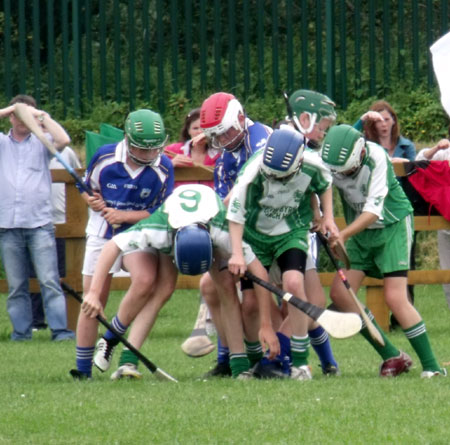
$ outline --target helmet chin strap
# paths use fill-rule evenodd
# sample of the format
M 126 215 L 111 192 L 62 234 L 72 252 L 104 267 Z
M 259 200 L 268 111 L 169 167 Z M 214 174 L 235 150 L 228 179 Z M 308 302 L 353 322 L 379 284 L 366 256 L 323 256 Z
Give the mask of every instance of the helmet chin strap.
M 139 165 L 144 166 L 152 166 L 156 167 L 159 165 L 161 157 L 159 153 L 158 156 L 151 160 L 147 161 L 145 161 L 139 158 L 132 154 L 131 150 L 127 147 L 128 156 L 130 157 L 132 161 Z
M 311 133 L 316 122 L 317 116 L 317 114 L 312 114 L 308 112 L 307 113 L 309 117 L 310 124 L 308 128 L 304 128 L 301 124 L 297 116 L 294 115 L 293 118 L 294 123 L 298 131 L 299 131 L 304 135 Z

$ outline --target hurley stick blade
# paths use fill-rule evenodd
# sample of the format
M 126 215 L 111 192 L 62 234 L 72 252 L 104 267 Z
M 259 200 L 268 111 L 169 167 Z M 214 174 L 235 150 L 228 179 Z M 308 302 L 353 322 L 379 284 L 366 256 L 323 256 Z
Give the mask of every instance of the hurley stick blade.
M 204 356 L 210 353 L 215 349 L 215 345 L 211 341 L 208 336 L 206 330 L 206 322 L 208 310 L 206 305 L 203 301 L 200 305 L 199 310 L 194 328 L 189 338 L 185 340 L 181 346 L 181 348 L 186 355 L 196 358 Z
M 362 326 L 361 318 L 355 313 L 342 313 L 329 310 L 324 310 L 323 314 L 316 320 L 329 334 L 335 338 L 340 339 L 351 337 L 360 331 Z
M 345 269 L 349 270 L 351 267 L 350 259 L 349 259 L 345 246 L 338 240 L 334 248 L 333 247 L 333 252 L 339 260 L 343 262 L 345 266 Z
M 360 331 L 362 324 L 361 319 L 357 313 L 343 313 L 320 308 L 302 300 L 286 292 L 282 298 L 304 312 L 320 324 L 328 334 L 335 338 L 340 339 L 351 337 Z
M 338 338 L 346 338 L 357 333 L 361 328 L 361 319 L 357 314 L 336 312 L 321 308 L 313 304 L 303 300 L 289 293 L 284 291 L 270 283 L 256 276 L 248 271 L 244 273 L 248 279 L 272 292 L 282 299 L 288 302 L 306 314 L 311 318 L 319 323 L 331 336 Z

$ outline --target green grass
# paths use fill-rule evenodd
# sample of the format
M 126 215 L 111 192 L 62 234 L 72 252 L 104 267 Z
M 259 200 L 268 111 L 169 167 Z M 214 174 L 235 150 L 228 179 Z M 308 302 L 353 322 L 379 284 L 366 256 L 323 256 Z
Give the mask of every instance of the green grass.
M 143 350 L 150 359 L 179 380 L 178 384 L 159 381 L 141 365 L 144 378 L 140 381 L 111 382 L 108 375 L 94 370 L 94 379 L 89 382 L 73 382 L 67 372 L 74 367 L 75 346 L 73 342 L 54 344 L 49 340 L 49 332 L 38 332 L 30 343 L 13 343 L 9 341 L 10 324 L 4 309 L 0 312 L 0 347 L 2 362 L 0 369 L 0 444 L 300 444 L 448 444 L 447 424 L 450 413 L 450 378 L 424 381 L 419 378 L 421 368 L 417 361 L 410 373 L 395 379 L 380 379 L 377 375 L 380 359 L 360 336 L 345 340 L 333 340 L 333 347 L 343 374 L 337 378 L 325 378 L 319 371 L 315 353 L 310 354 L 315 378 L 310 382 L 276 381 L 236 381 L 229 379 L 206 381 L 199 378 L 212 364 L 213 355 L 193 360 L 182 353 L 180 345 L 190 333 L 196 316 L 198 300 L 197 291 L 177 291 L 161 313 L 155 328 Z M 441 363 L 450 361 L 449 312 L 440 286 L 416 286 L 416 304 L 425 319 L 436 354 Z M 415 357 L 402 332 L 395 331 L 388 336 L 395 344 Z M 109 316 L 115 311 L 121 294 L 113 293 L 108 309 Z M 119 354 L 117 350 L 113 366 L 115 370 Z

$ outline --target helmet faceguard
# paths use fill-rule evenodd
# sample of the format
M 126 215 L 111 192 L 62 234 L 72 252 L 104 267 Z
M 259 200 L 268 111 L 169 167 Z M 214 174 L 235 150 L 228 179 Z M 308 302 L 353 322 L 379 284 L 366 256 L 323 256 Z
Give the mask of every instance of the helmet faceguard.
M 192 224 L 178 229 L 175 235 L 174 246 L 174 257 L 176 266 L 181 273 L 187 275 L 197 275 L 202 274 L 208 271 L 212 264 L 213 258 L 212 241 L 207 226 L 200 224 Z
M 291 120 L 292 119 L 297 130 L 303 134 L 307 134 L 311 132 L 315 124 L 320 122 L 321 118 L 328 118 L 332 123 L 336 120 L 335 103 L 330 98 L 323 94 L 310 90 L 301 89 L 294 92 L 289 98 L 287 102 L 288 116 Z M 302 113 L 307 113 L 310 118 L 310 124 L 308 128 L 304 128 L 301 124 L 299 118 Z
M 356 171 L 361 165 L 361 155 L 365 146 L 365 140 L 361 133 L 350 125 L 342 124 L 331 128 L 324 140 L 321 153 L 322 159 L 333 173 L 340 173 L 344 174 L 348 172 Z
M 133 161 L 141 165 L 158 165 L 160 157 L 166 143 L 167 138 L 163 121 L 159 114 L 147 109 L 142 109 L 130 113 L 125 122 L 125 132 L 127 139 L 127 146 L 128 154 Z M 158 150 L 158 155 L 150 160 L 139 158 L 134 148 L 141 150 Z
M 296 173 L 299 169 L 303 158 L 304 148 L 304 139 L 302 135 L 292 130 L 286 129 L 280 129 L 274 131 L 269 137 L 265 146 L 261 168 L 262 173 L 268 180 L 286 180 Z
M 228 151 L 234 151 L 240 146 L 245 135 L 245 124 L 241 125 L 240 116 L 244 116 L 243 108 L 237 99 L 231 94 L 220 92 L 212 95 L 203 102 L 200 113 L 200 125 L 203 131 L 210 141 L 213 148 L 220 149 L 224 149 Z

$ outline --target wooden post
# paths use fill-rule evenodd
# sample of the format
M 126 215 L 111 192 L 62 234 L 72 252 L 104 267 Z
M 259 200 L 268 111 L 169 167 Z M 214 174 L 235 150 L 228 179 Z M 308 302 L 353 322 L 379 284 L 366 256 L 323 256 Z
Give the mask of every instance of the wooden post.
M 389 332 L 389 309 L 385 302 L 383 290 L 383 287 L 375 286 L 367 286 L 366 291 L 366 305 L 371 311 L 374 316 L 377 323 L 384 331 Z

